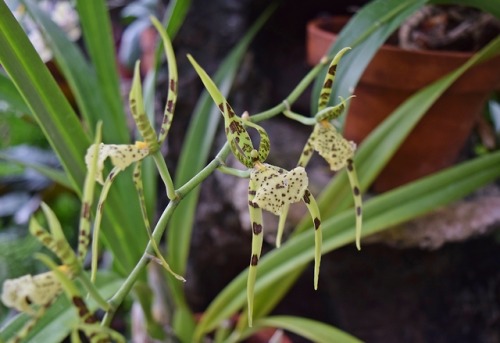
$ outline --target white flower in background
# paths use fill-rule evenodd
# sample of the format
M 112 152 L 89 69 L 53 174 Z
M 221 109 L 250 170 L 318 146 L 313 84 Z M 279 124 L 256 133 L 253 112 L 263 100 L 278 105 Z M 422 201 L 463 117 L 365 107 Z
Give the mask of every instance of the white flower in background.
M 67 35 L 71 41 L 75 41 L 79 39 L 81 35 L 81 31 L 80 27 L 78 14 L 69 1 L 41 0 L 37 5 L 45 12 L 49 14 L 51 18 Z M 25 31 L 34 47 L 44 62 L 48 62 L 52 57 L 52 52 L 45 41 L 42 34 L 38 28 L 37 24 L 31 19 L 26 10 L 25 6 L 14 0 L 7 0 L 7 4 L 12 11 L 14 15 Z
M 75 41 L 79 39 L 81 35 L 81 30 L 79 24 L 79 18 L 77 13 L 74 9 L 69 2 L 62 1 L 64 2 L 58 2 L 56 3 L 51 15 L 52 20 L 65 31 L 70 40 Z

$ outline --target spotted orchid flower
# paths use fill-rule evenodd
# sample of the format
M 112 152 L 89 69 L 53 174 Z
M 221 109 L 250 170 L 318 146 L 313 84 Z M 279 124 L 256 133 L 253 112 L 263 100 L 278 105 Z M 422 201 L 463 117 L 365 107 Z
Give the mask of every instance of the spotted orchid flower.
M 99 144 L 97 152 L 97 164 L 96 181 L 103 185 L 98 204 L 94 226 L 94 235 L 92 247 L 91 278 L 94 282 L 97 272 L 98 240 L 102 218 L 102 210 L 109 191 L 114 180 L 119 173 L 134 164 L 133 181 L 137 191 L 144 224 L 156 256 L 152 258 L 178 279 L 185 282 L 183 277 L 174 272 L 162 255 L 156 242 L 152 237 L 151 229 L 145 204 L 141 172 L 141 161 L 149 156 L 153 156 L 165 184 L 168 198 L 173 200 L 176 196 L 172 180 L 164 161 L 159 151 L 160 146 L 166 138 L 170 128 L 177 97 L 177 70 L 175 56 L 171 42 L 161 24 L 156 18 L 152 17 L 152 22 L 162 37 L 168 62 L 168 70 L 169 74 L 168 91 L 164 114 L 159 134 L 156 134 L 146 114 L 142 94 L 142 87 L 140 79 L 140 66 L 138 61 L 135 66 L 133 81 L 129 96 L 129 103 L 132 116 L 144 141 L 139 141 L 134 144 Z M 109 158 L 113 168 L 104 181 L 102 176 L 105 160 Z M 88 150 L 85 159 L 87 167 L 94 156 L 95 147 L 91 146 Z
M 263 245 L 263 230 L 262 209 L 266 210 L 281 217 L 286 215 L 290 204 L 302 201 L 306 204 L 313 220 L 315 231 L 315 247 L 314 288 L 317 289 L 321 256 L 321 247 L 322 241 L 320 213 L 315 200 L 308 189 L 308 177 L 303 167 L 298 167 L 288 171 L 279 167 L 264 163 L 270 151 L 270 143 L 269 138 L 265 130 L 257 124 L 251 122 L 248 118 L 241 118 L 237 116 L 227 101 L 207 74 L 189 54 L 189 59 L 214 101 L 218 106 L 223 116 L 227 140 L 234 156 L 245 166 L 250 169 L 248 195 L 248 204 L 251 222 L 252 236 L 252 243 L 250 263 L 247 281 L 248 325 L 252 326 L 254 291 L 257 269 Z M 259 133 L 260 139 L 258 150 L 254 148 L 252 141 L 245 127 L 253 128 Z
M 123 337 L 117 333 L 100 325 L 89 310 L 73 280 L 78 278 L 100 307 L 107 310 L 108 305 L 83 272 L 83 262 L 85 258 L 89 242 L 91 209 L 95 186 L 95 176 L 97 172 L 99 143 L 101 135 L 101 125 L 97 125 L 96 138 L 91 151 L 92 157 L 88 159 L 89 167 L 83 187 L 82 205 L 80 213 L 79 234 L 77 252 L 73 251 L 64 234 L 60 223 L 53 211 L 43 202 L 41 208 L 50 230 L 45 229 L 33 216 L 30 222 L 29 229 L 31 234 L 39 240 L 43 245 L 57 256 L 61 264 L 57 265 L 45 255 L 38 256 L 52 270 L 36 275 L 25 275 L 15 279 L 5 280 L 2 289 L 1 300 L 7 306 L 28 314 L 32 317 L 12 340 L 16 342 L 20 341 L 26 336 L 37 321 L 62 293 L 66 293 L 75 308 L 79 318 L 77 326 L 73 330 L 73 337 L 81 330 L 93 343 L 98 338 L 107 341 L 125 342 Z
M 55 278 L 54 273 L 51 271 L 35 275 L 25 275 L 15 279 L 8 279 L 3 284 L 1 299 L 5 306 L 16 309 L 17 311 L 27 313 L 34 316 L 36 313 L 35 306 L 42 307 L 46 306 L 52 302 L 61 291 L 61 286 L 59 281 Z
M 328 163 L 332 171 L 339 171 L 345 167 L 352 189 L 355 207 L 356 225 L 356 246 L 359 251 L 360 247 L 360 242 L 362 223 L 362 201 L 359 183 L 353 159 L 356 148 L 356 143 L 346 140 L 330 121 L 339 117 L 342 113 L 346 106 L 346 100 L 341 98 L 341 103 L 335 106 L 327 107 L 330 98 L 337 67 L 341 57 L 351 48 L 344 48 L 338 52 L 330 64 L 323 85 L 318 102 L 318 112 L 314 118 L 305 118 L 292 112 L 288 109 L 283 113 L 287 116 L 308 125 L 314 125 L 313 131 L 305 145 L 298 162 L 298 166 L 306 167 L 314 151 L 317 151 Z M 279 226 L 278 237 L 282 234 L 284 224 Z

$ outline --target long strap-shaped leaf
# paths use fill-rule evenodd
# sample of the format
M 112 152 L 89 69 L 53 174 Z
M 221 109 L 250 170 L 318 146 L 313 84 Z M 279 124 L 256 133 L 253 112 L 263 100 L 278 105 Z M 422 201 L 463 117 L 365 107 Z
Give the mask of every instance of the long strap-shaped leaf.
M 3 0 L 0 3 L 0 62 L 3 66 L 15 84 L 43 131 L 47 139 L 58 156 L 67 174 L 73 189 L 81 196 L 83 183 L 86 171 L 83 156 L 90 143 L 88 135 L 83 131 L 82 126 L 73 110 L 15 19 Z M 122 273 L 130 270 L 140 256 L 142 247 L 146 244 L 147 235 L 135 233 L 134 220 L 140 221 L 140 215 L 138 207 L 133 207 L 134 201 L 120 202 L 117 193 L 111 192 L 109 202 L 115 210 L 110 212 L 106 219 L 112 224 L 104 236 L 104 241 L 108 243 L 113 242 L 110 246 L 116 258 L 116 264 Z M 120 184 L 122 193 L 135 194 L 132 183 L 130 180 L 128 184 L 124 183 Z M 128 244 L 124 237 L 134 234 L 136 238 L 135 244 Z M 115 244 L 118 242 L 125 242 L 125 244 Z
M 76 102 L 79 111 L 91 131 L 95 128 L 98 121 L 101 120 L 105 128 L 112 127 L 114 130 L 105 130 L 104 141 L 123 142 L 127 140 L 128 136 L 128 130 L 119 130 L 121 124 L 116 121 L 123 122 L 123 117 L 117 118 L 112 113 L 109 102 L 105 101 L 104 94 L 95 72 L 78 47 L 74 42 L 70 41 L 66 34 L 49 18 L 48 14 L 40 9 L 38 4 L 30 0 L 24 1 L 29 13 L 41 29 L 44 38 L 54 55 L 58 67 L 69 85 Z
M 82 157 L 86 148 L 90 145 L 90 139 L 83 131 L 75 113 L 31 44 L 4 1 L 0 1 L 0 58 L 0 62 L 16 85 L 20 93 L 31 110 L 54 150 L 57 152 L 75 190 L 80 194 L 85 174 L 85 169 Z
M 128 131 L 126 123 L 123 119 L 125 116 L 120 91 L 119 80 L 116 63 L 114 43 L 108 9 L 105 1 L 101 0 L 78 0 L 76 3 L 86 47 L 89 53 L 91 60 L 96 72 L 103 95 L 111 111 L 105 115 L 113 117 L 113 121 L 116 125 L 115 130 L 121 133 L 121 140 L 112 142 L 117 143 L 115 144 L 128 142 Z
M 300 317 L 288 316 L 274 316 L 272 317 L 264 318 L 257 321 L 255 327 L 271 327 L 284 329 L 299 335 L 317 343 L 329 343 L 333 342 L 338 343 L 360 343 L 361 341 L 353 336 L 330 325 L 318 321 Z

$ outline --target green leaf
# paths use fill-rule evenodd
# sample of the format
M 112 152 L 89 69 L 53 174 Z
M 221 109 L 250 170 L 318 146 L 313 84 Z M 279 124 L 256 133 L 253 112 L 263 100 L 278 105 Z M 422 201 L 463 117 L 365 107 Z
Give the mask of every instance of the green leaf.
M 114 129 L 121 139 L 112 142 L 116 144 L 129 142 L 129 135 L 126 123 L 121 96 L 115 56 L 114 43 L 108 11 L 105 1 L 101 0 L 78 0 L 76 3 L 79 15 L 86 47 L 89 53 L 93 65 L 97 74 L 97 78 L 104 97 L 109 106 L 111 111 L 105 115 L 113 117 Z M 103 134 L 105 138 L 107 128 L 104 126 Z
M 63 165 L 68 174 L 72 187 L 80 194 L 85 172 L 83 157 L 84 152 L 90 144 L 90 139 L 83 131 L 75 113 L 62 93 L 51 75 L 4 2 L 0 3 L 0 48 L 0 61 L 37 120 L 49 142 L 60 158 Z
M 167 10 L 165 14 L 165 19 L 164 23 L 168 23 L 167 26 L 167 32 L 168 36 L 172 39 L 175 37 L 178 31 L 183 23 L 186 16 L 191 5 L 191 0 L 174 0 L 169 3 Z
M 329 343 L 333 342 L 338 343 L 357 343 L 362 341 L 349 334 L 330 325 L 313 320 L 299 317 L 287 316 L 274 316 L 260 319 L 255 323 L 256 328 L 261 327 L 281 328 L 299 335 L 314 342 L 323 343 Z
M 77 116 L 23 31 L 3 1 L 0 1 L 0 61 L 30 109 L 53 149 L 58 156 L 68 176 L 68 180 L 77 194 L 81 196 L 83 183 L 86 172 L 84 161 L 84 155 L 90 144 L 90 139 L 84 131 Z M 103 239 L 113 251 L 116 265 L 123 274 L 131 270 L 141 255 L 147 241 L 147 236 L 143 231 L 137 232 L 137 228 L 141 224 L 138 202 L 132 182 L 130 173 L 123 173 L 129 175 L 129 179 L 122 177 L 115 181 L 116 188 L 111 190 L 106 206 L 109 208 L 105 217 L 105 224 L 107 229 L 103 235 Z M 115 101 L 122 102 L 119 96 Z M 123 112 L 122 122 L 125 123 Z M 110 130 L 118 129 L 114 127 Z M 134 236 L 134 240 L 129 239 Z
M 39 25 L 44 35 L 43 35 L 54 55 L 58 66 L 68 83 L 77 103 L 79 111 L 85 119 L 87 126 L 90 130 L 94 129 L 98 121 L 102 120 L 104 128 L 109 128 L 104 131 L 105 135 L 104 140 L 111 142 L 118 142 L 122 141 L 128 137 L 128 132 L 114 129 L 123 125 L 124 117 L 110 116 L 111 110 L 109 104 L 103 97 L 103 91 L 94 70 L 90 65 L 75 43 L 71 42 L 65 34 L 35 2 L 27 0 L 25 4 L 28 11 L 32 17 Z M 127 136 L 123 135 L 127 132 Z
M 32 113 L 26 104 L 23 98 L 17 89 L 15 85 L 4 73 L 0 72 L 0 109 L 4 111 L 2 103 L 5 102 L 8 107 L 7 110 L 16 111 L 14 112 L 27 114 Z

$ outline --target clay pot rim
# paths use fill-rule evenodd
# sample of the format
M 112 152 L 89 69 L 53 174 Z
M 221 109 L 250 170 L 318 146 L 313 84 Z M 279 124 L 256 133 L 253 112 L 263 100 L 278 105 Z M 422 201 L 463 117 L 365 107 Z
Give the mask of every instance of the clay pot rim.
M 341 28 L 349 22 L 351 16 L 340 15 L 338 16 L 328 16 L 320 17 L 310 20 L 307 24 L 307 31 L 308 35 L 315 35 L 320 38 L 326 40 L 331 40 L 339 34 Z M 379 48 L 391 52 L 406 53 L 420 55 L 424 57 L 441 57 L 452 58 L 466 61 L 477 52 L 467 52 L 447 50 L 407 50 L 395 45 L 385 43 Z M 335 32 L 330 28 L 335 25 L 340 26 L 339 32 Z M 500 56 L 496 56 L 495 58 L 500 58 Z

